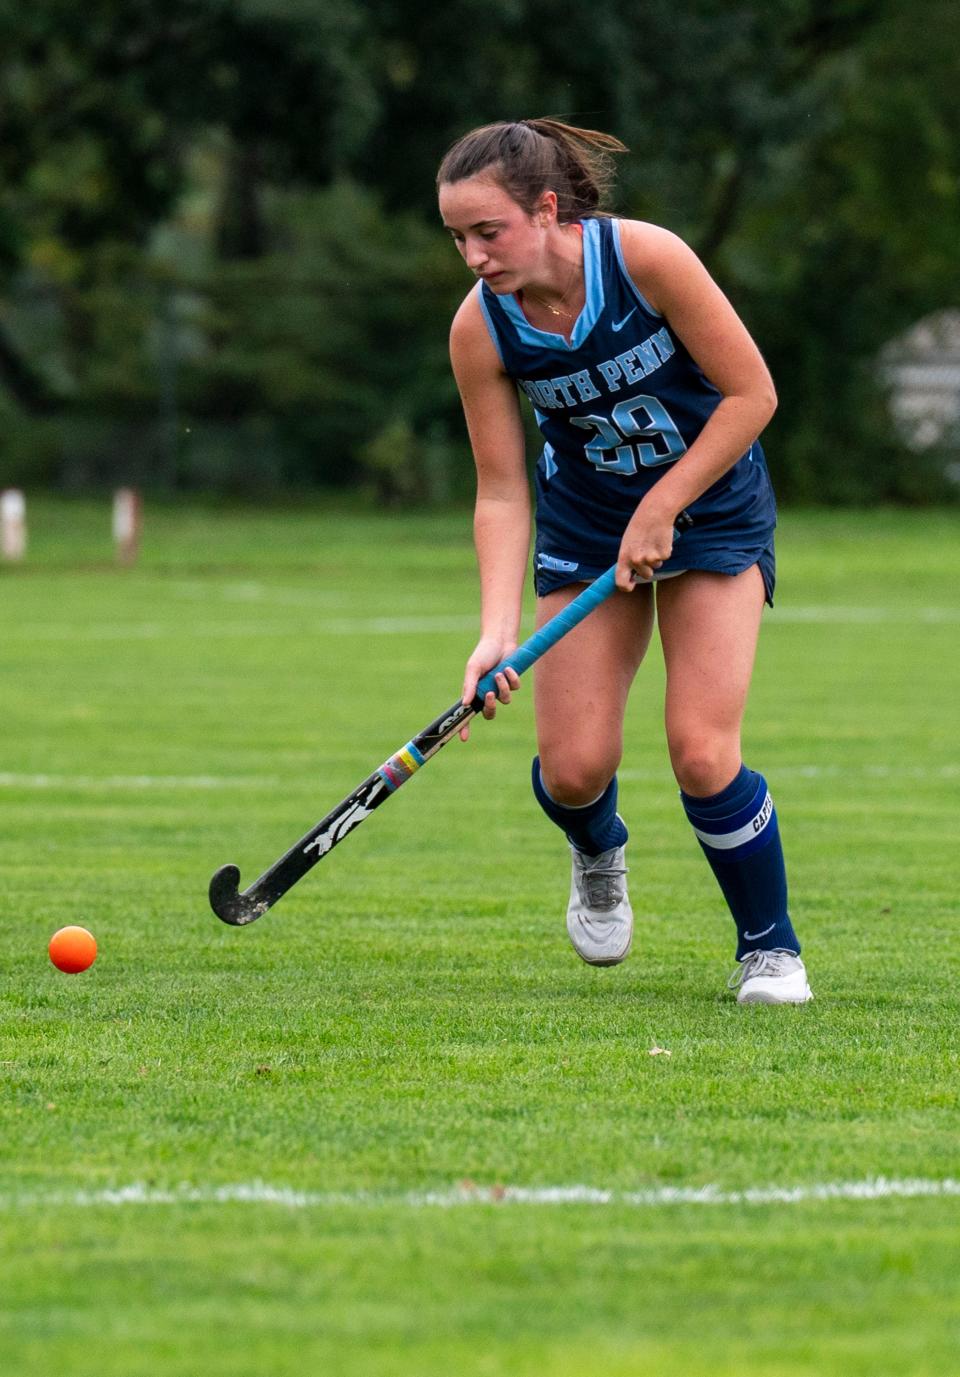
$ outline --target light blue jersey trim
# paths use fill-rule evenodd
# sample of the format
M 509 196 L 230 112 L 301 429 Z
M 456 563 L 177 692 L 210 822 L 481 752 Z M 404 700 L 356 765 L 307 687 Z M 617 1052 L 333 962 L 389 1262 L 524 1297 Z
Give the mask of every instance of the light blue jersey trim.
M 611 223 L 613 234 L 613 240 L 618 263 L 624 280 L 645 310 L 658 319 L 663 319 L 663 315 L 648 302 L 634 282 L 625 264 L 623 253 L 620 230 L 620 223 L 619 219 L 613 219 Z
M 555 451 L 551 443 L 545 443 L 540 456 L 540 462 L 543 468 L 545 478 L 548 482 L 559 469 L 554 457 Z M 546 418 L 540 410 L 534 407 L 534 414 L 538 428 L 541 428 Z
M 569 342 L 563 335 L 538 329 L 529 322 L 516 298 L 511 294 L 497 298 L 505 313 L 515 327 L 522 342 L 539 348 L 545 344 L 549 347 L 572 351 L 580 348 L 597 322 L 604 307 L 599 221 L 589 218 L 582 222 L 585 288 L 586 296 L 584 307 L 574 325 Z
M 543 465 L 545 480 L 548 482 L 559 469 L 554 457 L 555 452 L 553 446 L 548 443 L 544 445 L 541 457 L 541 461 Z
M 506 366 L 498 336 L 484 297 L 482 282 L 478 282 L 475 289 L 481 310 L 485 320 L 489 334 L 497 351 L 502 366 L 506 371 Z
M 541 552 L 536 555 L 537 568 L 543 570 L 562 573 L 574 573 L 580 568 L 579 563 L 563 559 Z

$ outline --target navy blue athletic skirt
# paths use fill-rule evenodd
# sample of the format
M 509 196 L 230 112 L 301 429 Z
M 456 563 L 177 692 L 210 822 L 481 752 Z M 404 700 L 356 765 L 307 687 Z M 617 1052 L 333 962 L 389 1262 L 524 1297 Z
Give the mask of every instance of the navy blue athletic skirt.
M 713 500 L 711 489 L 688 508 L 694 524 L 676 540 L 672 554 L 657 574 L 661 578 L 693 570 L 736 575 L 757 564 L 764 580 L 766 602 L 772 606 L 776 577 L 774 537 L 777 511 L 766 472 L 740 504 L 728 504 L 725 511 Z M 551 491 L 553 485 L 546 480 L 540 464 L 535 473 L 537 530 L 534 559 L 534 581 L 538 597 L 570 584 L 592 582 L 616 562 L 622 535 L 633 511 L 604 512 L 604 529 L 585 521 L 568 494 Z

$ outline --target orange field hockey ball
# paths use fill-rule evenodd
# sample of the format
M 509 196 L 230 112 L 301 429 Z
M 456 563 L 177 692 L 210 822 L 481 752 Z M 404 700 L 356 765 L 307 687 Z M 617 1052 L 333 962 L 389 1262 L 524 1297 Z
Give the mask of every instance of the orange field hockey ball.
M 48 950 L 51 961 L 60 970 L 66 973 L 78 973 L 87 969 L 93 964 L 97 954 L 97 943 L 92 934 L 81 926 L 67 926 L 57 931 L 50 940 Z

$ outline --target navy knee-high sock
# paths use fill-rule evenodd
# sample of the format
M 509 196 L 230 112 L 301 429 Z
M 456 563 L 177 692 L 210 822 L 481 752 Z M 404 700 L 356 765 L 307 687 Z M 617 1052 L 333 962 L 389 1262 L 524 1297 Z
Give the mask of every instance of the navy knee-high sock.
M 708 798 L 696 798 L 681 791 L 682 803 L 736 923 L 738 935 L 737 961 L 753 950 L 783 949 L 799 954 L 801 948 L 787 910 L 787 882 L 776 812 L 764 777 L 742 766 L 737 776 L 723 791 Z
M 532 780 L 534 794 L 547 816 L 562 829 L 573 846 L 586 855 L 593 856 L 624 844 L 628 838 L 627 828 L 616 812 L 618 789 L 616 775 L 600 797 L 591 803 L 580 807 L 568 807 L 557 802 L 549 795 L 542 781 L 539 757 L 533 759 Z

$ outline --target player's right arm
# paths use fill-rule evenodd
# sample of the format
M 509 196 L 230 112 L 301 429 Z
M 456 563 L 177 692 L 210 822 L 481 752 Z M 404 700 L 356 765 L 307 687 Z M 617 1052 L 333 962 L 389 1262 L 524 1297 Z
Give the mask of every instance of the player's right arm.
M 464 702 L 472 701 L 479 677 L 510 653 L 518 645 L 523 585 L 530 541 L 530 496 L 526 472 L 524 432 L 516 386 L 505 373 L 488 330 L 475 290 L 468 295 L 453 321 L 450 339 L 451 362 L 462 402 L 477 473 L 477 493 L 474 518 L 474 533 L 481 583 L 481 637 L 466 665 L 463 692 Z M 519 686 L 518 676 L 509 671 L 506 683 L 501 675 L 497 681 L 501 701 L 509 702 L 510 690 Z M 491 693 L 487 695 L 483 716 L 493 717 L 497 698 Z

